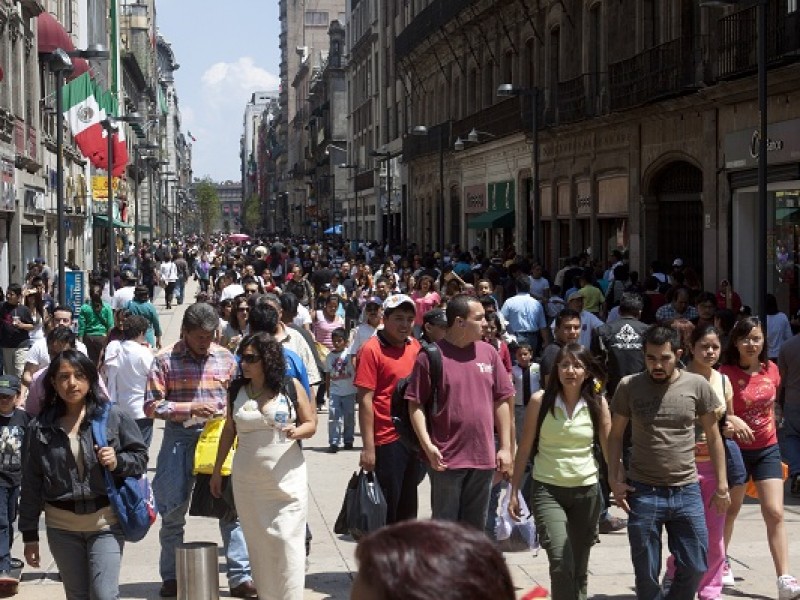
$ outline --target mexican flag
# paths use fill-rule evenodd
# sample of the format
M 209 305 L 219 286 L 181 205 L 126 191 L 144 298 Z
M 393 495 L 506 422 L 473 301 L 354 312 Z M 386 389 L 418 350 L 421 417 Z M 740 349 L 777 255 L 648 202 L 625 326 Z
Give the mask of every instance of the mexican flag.
M 68 83 L 61 90 L 63 105 L 65 107 L 64 116 L 81 151 L 90 161 L 94 166 L 102 166 L 100 161 L 106 154 L 106 143 L 103 129 L 100 123 L 105 116 L 102 112 L 96 94 L 96 88 L 87 71 Z
M 124 123 L 117 123 L 117 129 L 113 136 L 113 155 L 112 176 L 121 176 L 124 174 L 129 158 L 124 130 Z M 98 95 L 101 110 L 104 114 L 113 116 L 118 114 L 118 104 L 112 93 L 108 91 L 104 91 Z M 102 165 L 96 165 L 107 170 L 108 164 L 107 151 L 103 151 L 104 161 Z M 107 133 L 103 131 L 104 144 L 107 144 Z

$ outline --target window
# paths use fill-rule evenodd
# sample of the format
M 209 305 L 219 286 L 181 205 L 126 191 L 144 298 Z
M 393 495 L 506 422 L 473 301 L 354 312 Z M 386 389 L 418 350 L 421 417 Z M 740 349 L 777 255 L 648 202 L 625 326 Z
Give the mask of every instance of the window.
M 558 84 L 560 80 L 560 71 L 559 67 L 560 61 L 560 29 L 556 27 L 550 31 L 549 58 L 549 78 L 550 100 L 550 112 L 554 111 L 558 103 Z
M 478 81 L 477 70 L 474 66 L 469 73 L 467 93 L 467 114 L 471 114 L 477 111 L 478 91 Z
M 492 105 L 495 97 L 495 66 L 493 61 L 489 60 L 485 66 L 483 74 L 483 108 L 488 107 Z
M 525 42 L 524 66 L 522 69 L 522 82 L 523 86 L 529 88 L 534 87 L 535 83 L 535 52 L 534 48 L 535 42 L 534 38 L 530 38 Z
M 504 53 L 500 84 L 509 83 L 514 83 L 515 81 L 513 69 L 513 51 L 510 49 Z
M 793 13 L 798 11 L 798 0 L 787 0 L 787 13 Z
M 329 22 L 329 16 L 328 12 L 322 11 L 305 11 L 305 26 L 328 26 Z

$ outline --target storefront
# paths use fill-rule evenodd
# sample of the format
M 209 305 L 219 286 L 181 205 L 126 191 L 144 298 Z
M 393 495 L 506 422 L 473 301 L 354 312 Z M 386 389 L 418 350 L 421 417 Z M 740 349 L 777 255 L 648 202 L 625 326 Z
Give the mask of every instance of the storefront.
M 489 183 L 485 190 L 482 186 L 468 186 L 464 188 L 465 200 L 465 211 L 468 215 L 467 227 L 477 233 L 474 243 L 482 247 L 489 253 L 496 251 L 501 251 L 514 243 L 515 209 L 516 203 L 515 184 L 513 180 Z M 475 214 L 479 208 L 484 208 L 479 214 Z M 470 246 L 474 245 L 470 235 Z M 470 196 L 473 200 L 470 207 Z
M 800 222 L 800 119 L 771 124 L 768 128 L 767 240 L 758 239 L 758 198 L 757 175 L 759 136 L 757 127 L 725 135 L 725 165 L 728 173 L 732 195 L 732 224 L 730 250 L 733 274 L 733 285 L 745 304 L 753 305 L 754 312 L 759 309 L 756 302 L 758 274 L 763 265 L 756 264 L 756 248 L 761 244 L 767 243 L 767 291 L 776 296 L 780 310 L 792 315 L 800 309 Z

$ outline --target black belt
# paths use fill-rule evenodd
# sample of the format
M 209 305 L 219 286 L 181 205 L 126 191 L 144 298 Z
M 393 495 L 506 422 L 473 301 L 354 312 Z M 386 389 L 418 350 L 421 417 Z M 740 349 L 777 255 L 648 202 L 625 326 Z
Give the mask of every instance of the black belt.
M 97 497 L 81 501 L 59 500 L 47 501 L 51 506 L 77 514 L 89 514 L 84 508 L 91 503 L 94 504 L 95 508 L 93 512 L 109 506 L 110 502 L 108 496 L 99 496 Z M 82 510 L 79 510 L 79 506 Z

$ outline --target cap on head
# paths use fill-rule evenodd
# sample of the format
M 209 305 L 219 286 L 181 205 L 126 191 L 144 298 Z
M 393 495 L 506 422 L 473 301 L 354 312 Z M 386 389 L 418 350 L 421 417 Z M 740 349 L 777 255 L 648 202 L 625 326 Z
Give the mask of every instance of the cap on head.
M 425 313 L 423 317 L 423 323 L 432 325 L 437 326 L 447 326 L 447 322 L 446 313 L 444 309 L 440 308 L 434 308 Z
M 365 307 L 371 305 L 376 305 L 380 307 L 382 306 L 384 302 L 381 298 L 377 296 L 373 296 L 373 297 L 368 298 L 365 304 Z
M 384 312 L 393 310 L 403 305 L 408 304 L 412 310 L 416 311 L 416 307 L 414 301 L 408 296 L 404 294 L 391 294 L 383 303 Z
M 132 271 L 128 270 L 124 270 L 121 274 L 121 279 L 125 281 L 136 281 L 136 277 Z
M 673 267 L 683 267 L 683 263 L 684 264 L 681 258 L 675 258 L 672 264 Z
M 584 298 L 583 295 L 581 291 L 576 291 L 569 295 L 567 302 L 570 302 L 574 300 L 581 300 L 581 302 Z
M 14 375 L 2 375 L 0 378 L 0 396 L 15 396 L 21 391 L 21 384 L 19 378 Z

